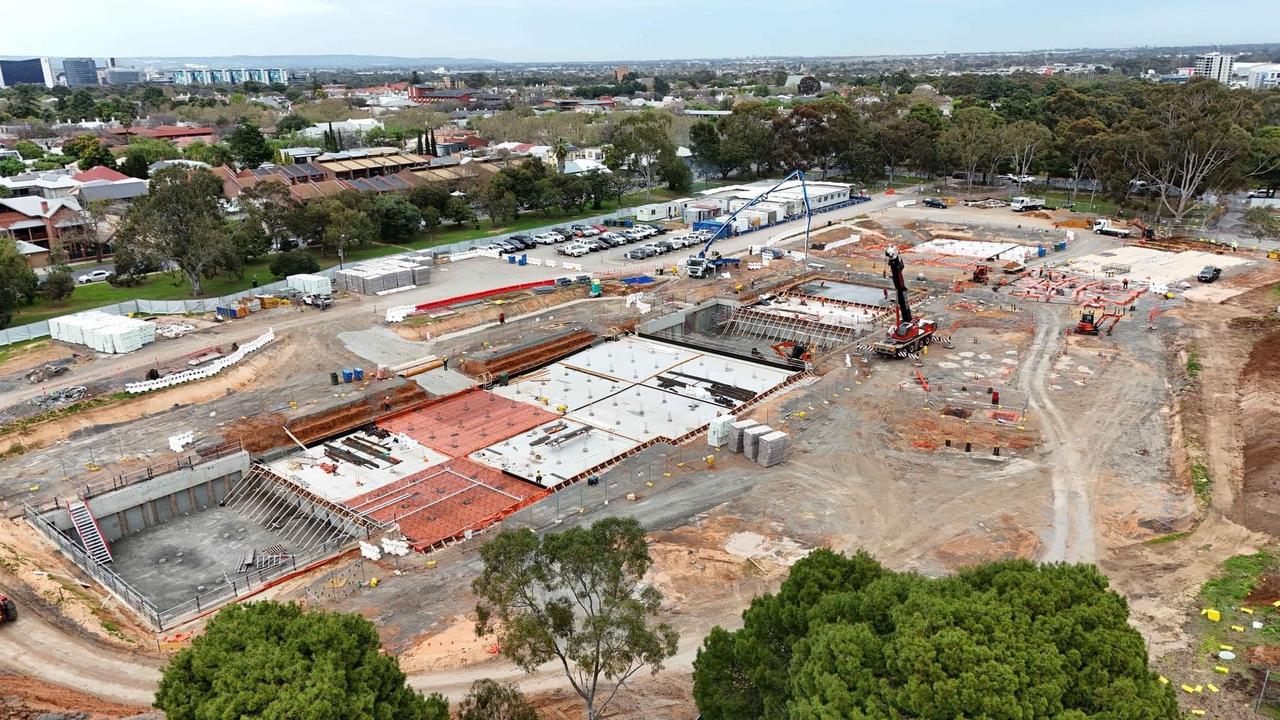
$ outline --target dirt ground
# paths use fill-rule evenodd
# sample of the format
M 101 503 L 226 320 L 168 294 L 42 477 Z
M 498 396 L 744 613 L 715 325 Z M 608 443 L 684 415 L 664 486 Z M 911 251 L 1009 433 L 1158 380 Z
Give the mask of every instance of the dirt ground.
M 889 567 L 937 576 L 973 563 L 1010 558 L 1097 563 L 1124 597 L 1160 671 L 1172 678 L 1198 665 L 1195 594 L 1226 557 L 1268 546 L 1280 529 L 1279 362 L 1280 326 L 1273 321 L 1280 264 L 1258 259 L 1256 266 L 1225 276 L 1210 295 L 1167 310 L 1149 295 L 1107 336 L 1073 335 L 1076 307 L 1032 302 L 964 282 L 964 264 L 920 264 L 926 299 L 918 311 L 938 320 L 953 346 L 933 345 L 918 363 L 871 358 L 852 348 L 818 358 L 818 377 L 753 409 L 748 416 L 793 434 L 790 460 L 770 470 L 723 451 L 708 468 L 701 439 L 680 448 L 654 447 L 612 469 L 600 488 L 573 487 L 510 517 L 503 525 L 545 530 L 619 513 L 637 517 L 649 529 L 654 568 L 648 578 L 667 598 L 661 613 L 681 631 L 680 650 L 657 677 L 645 677 L 620 697 L 617 718 L 691 717 L 689 670 L 701 639 L 716 624 L 734 628 L 752 596 L 777 589 L 791 563 L 813 547 L 870 551 Z M 477 676 L 520 681 L 548 718 L 580 716 L 579 706 L 554 667 L 526 677 L 497 654 L 491 640 L 475 638 L 470 581 L 480 569 L 475 539 L 423 556 L 364 564 L 352 557 L 277 590 L 275 597 L 361 613 L 376 623 L 388 652 L 397 654 L 414 687 L 458 697 Z M 362 398 L 359 389 L 328 387 L 327 371 L 352 357 L 329 333 L 292 333 L 225 384 L 191 388 L 179 404 L 197 409 L 181 416 L 162 395 L 143 412 L 78 418 L 85 425 L 128 428 L 130 435 L 166 427 L 203 427 L 210 437 L 266 426 Z M 959 207 L 939 212 L 916 208 L 876 215 L 859 241 L 828 255 L 832 262 L 879 275 L 886 243 L 911 244 L 943 235 L 1035 243 L 1080 219 L 1054 212 L 1043 218 Z M 619 318 L 587 302 L 559 311 L 532 297 L 420 324 L 435 339 L 404 329 L 429 352 L 462 353 L 514 343 L 567 324 L 613 325 Z M 709 281 L 677 280 L 653 294 L 657 311 L 758 281 L 746 294 L 786 278 L 775 268 Z M 33 582 L 28 566 L 59 568 L 58 557 L 23 546 L 17 570 L 5 566 L 4 581 Z M 441 339 L 440 335 L 482 321 L 503 307 L 509 316 L 536 311 L 546 322 L 497 326 Z M 73 640 L 87 651 L 130 654 L 129 643 L 104 630 Z M 58 450 L 75 452 L 76 423 L 37 430 Z M 1118 244 L 1083 233 L 1078 243 L 1051 263 Z M 145 678 L 101 694 L 130 705 L 153 680 Z M 104 625 L 89 605 L 67 612 L 66 624 Z M 47 471 L 56 456 L 45 449 L 6 461 L 7 468 L 38 459 Z M 1214 706 L 1241 704 L 1251 684 L 1241 679 Z M 1192 467 L 1203 464 L 1213 483 L 1197 495 Z M 382 579 L 376 589 L 351 581 L 357 568 Z M 122 626 L 120 633 L 136 640 L 146 634 Z M 136 667 L 153 667 L 159 659 L 143 657 Z M 331 330 L 360 328 L 355 318 Z M 282 367 L 306 370 L 286 378 Z

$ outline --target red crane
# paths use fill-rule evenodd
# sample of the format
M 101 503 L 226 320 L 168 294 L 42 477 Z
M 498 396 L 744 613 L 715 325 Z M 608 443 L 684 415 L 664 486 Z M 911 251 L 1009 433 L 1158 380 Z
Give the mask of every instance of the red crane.
M 932 341 L 937 326 L 935 322 L 914 317 L 908 302 L 906 285 L 903 273 L 905 265 L 895 246 L 888 246 L 885 251 L 896 293 L 895 322 L 886 338 L 874 344 L 873 348 L 879 354 L 887 357 L 904 358 L 913 353 L 918 352 Z

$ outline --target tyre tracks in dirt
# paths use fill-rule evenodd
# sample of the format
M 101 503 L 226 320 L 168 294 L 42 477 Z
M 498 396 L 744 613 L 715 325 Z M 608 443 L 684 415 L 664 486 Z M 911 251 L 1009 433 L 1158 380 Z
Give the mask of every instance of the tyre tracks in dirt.
M 1051 478 L 1053 494 L 1051 526 L 1041 559 L 1047 562 L 1093 562 L 1096 558 L 1096 530 L 1091 497 L 1093 474 L 1100 449 L 1094 445 L 1085 446 L 1080 434 L 1067 420 L 1052 398 L 1049 383 L 1055 360 L 1059 357 L 1062 340 L 1059 330 L 1062 314 L 1054 305 L 1040 305 L 1030 307 L 1036 318 L 1036 332 L 1026 361 L 1019 370 L 1017 387 L 1029 397 L 1028 405 L 1040 421 L 1048 453 L 1045 463 Z

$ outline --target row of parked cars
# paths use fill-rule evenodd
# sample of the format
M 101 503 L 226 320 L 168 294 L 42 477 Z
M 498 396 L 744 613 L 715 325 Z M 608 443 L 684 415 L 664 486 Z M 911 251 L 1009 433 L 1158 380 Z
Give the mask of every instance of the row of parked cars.
M 665 227 L 639 224 L 629 229 L 606 232 L 598 236 L 581 238 L 567 245 L 557 249 L 557 252 L 573 257 L 579 257 L 588 253 L 643 241 L 656 236 L 668 233 L 670 229 Z
M 670 252 L 679 249 L 704 245 L 711 237 L 712 233 L 708 231 L 696 231 L 688 234 L 678 235 L 668 238 L 650 242 L 631 249 L 624 253 L 623 258 L 632 260 L 645 259 Z
M 501 255 L 517 253 L 533 249 L 540 245 L 566 244 L 556 250 L 560 253 L 576 257 L 592 252 L 642 240 L 652 236 L 669 232 L 668 228 L 646 225 L 637 225 L 627 230 L 614 230 L 606 226 L 578 224 L 567 228 L 555 228 L 533 236 L 517 234 L 478 249 L 494 251 Z

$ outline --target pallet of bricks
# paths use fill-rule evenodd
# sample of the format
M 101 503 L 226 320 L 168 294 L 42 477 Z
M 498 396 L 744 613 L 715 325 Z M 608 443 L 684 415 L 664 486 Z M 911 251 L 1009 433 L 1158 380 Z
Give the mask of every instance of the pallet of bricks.
M 349 268 L 339 271 L 335 277 L 335 283 L 338 289 L 361 294 L 372 295 L 386 293 L 429 283 L 433 258 L 427 254 L 412 253 L 357 263 Z
M 738 420 L 732 416 L 724 416 L 713 419 L 708 428 L 708 445 L 718 448 L 728 448 L 731 452 L 739 453 L 765 467 L 771 467 L 786 461 L 789 450 L 790 438 L 788 434 L 750 419 Z

